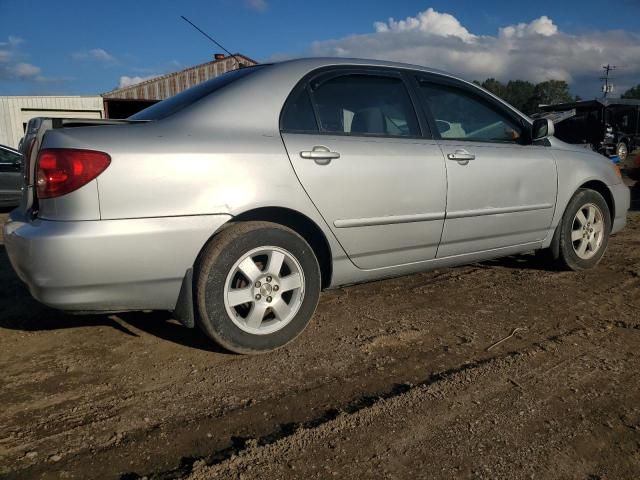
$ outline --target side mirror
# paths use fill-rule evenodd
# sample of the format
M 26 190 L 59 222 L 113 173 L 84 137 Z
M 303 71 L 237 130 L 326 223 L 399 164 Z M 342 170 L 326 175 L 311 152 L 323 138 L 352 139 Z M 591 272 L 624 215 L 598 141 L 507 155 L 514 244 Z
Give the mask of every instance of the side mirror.
M 540 118 L 534 120 L 532 127 L 532 131 L 531 138 L 534 142 L 548 137 L 553 136 L 555 131 L 553 122 L 550 119 Z

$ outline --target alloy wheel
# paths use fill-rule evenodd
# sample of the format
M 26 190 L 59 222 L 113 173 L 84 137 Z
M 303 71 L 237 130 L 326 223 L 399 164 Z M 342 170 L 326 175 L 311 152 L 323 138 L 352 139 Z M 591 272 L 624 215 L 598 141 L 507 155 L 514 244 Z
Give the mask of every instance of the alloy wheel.
M 246 253 L 234 264 L 226 278 L 224 300 L 226 310 L 234 324 L 245 332 L 261 335 L 270 334 L 282 329 L 295 317 L 302 303 L 304 292 L 304 273 L 300 264 L 292 254 L 283 248 L 272 246 L 267 246 L 254 249 Z
M 583 260 L 587 260 L 593 257 L 598 252 L 602 245 L 605 231 L 605 226 L 603 214 L 599 207 L 592 202 L 581 207 L 577 212 L 574 218 L 572 227 L 571 238 L 573 248 L 577 256 Z
M 617 155 L 620 159 L 622 161 L 626 160 L 628 153 L 627 147 L 625 143 L 623 142 L 622 142 L 618 144 L 617 153 Z

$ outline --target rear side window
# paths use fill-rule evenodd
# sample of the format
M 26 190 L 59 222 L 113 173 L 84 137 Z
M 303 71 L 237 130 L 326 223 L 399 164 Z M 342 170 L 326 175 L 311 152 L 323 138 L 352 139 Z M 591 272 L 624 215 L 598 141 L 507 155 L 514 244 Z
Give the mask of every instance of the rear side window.
M 312 94 L 318 115 L 318 121 L 321 132 L 357 135 L 377 135 L 406 137 L 420 135 L 417 118 L 409 95 L 403 81 L 399 78 L 364 74 L 348 74 L 323 80 L 312 82 Z
M 309 95 L 308 90 L 304 87 L 298 88 L 298 92 L 294 91 L 288 100 L 283 111 L 281 128 L 285 131 L 310 132 L 314 132 L 318 130 L 317 123 Z
M 153 105 L 128 118 L 132 120 L 159 120 L 167 117 L 200 100 L 206 96 L 240 79 L 249 75 L 266 66 L 266 64 L 243 68 L 228 72 L 190 88 L 178 94 Z

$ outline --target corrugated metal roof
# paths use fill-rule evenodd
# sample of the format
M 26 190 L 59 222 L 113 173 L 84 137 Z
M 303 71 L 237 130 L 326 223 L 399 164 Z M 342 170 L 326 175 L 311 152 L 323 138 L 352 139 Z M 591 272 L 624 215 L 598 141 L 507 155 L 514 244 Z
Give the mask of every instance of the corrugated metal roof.
M 101 95 L 105 98 L 127 99 L 136 100 L 162 100 L 170 97 L 186 89 L 227 72 L 238 68 L 238 58 L 240 62 L 248 66 L 258 64 L 253 59 L 240 54 L 235 54 L 219 60 L 215 60 L 188 68 L 181 71 L 171 73 L 156 77 L 137 84 L 113 90 Z

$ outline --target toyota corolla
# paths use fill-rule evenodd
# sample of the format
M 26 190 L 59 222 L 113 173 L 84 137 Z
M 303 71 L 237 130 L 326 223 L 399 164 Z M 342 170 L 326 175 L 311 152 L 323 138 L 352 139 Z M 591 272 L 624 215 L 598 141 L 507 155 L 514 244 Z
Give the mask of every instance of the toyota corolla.
M 122 121 L 37 118 L 30 122 L 22 147 L 24 156 L 22 201 L 4 226 L 5 245 L 13 267 L 36 299 L 54 308 L 78 312 L 170 309 L 186 326 L 197 326 L 210 338 L 231 351 L 254 354 L 280 347 L 301 333 L 311 319 L 323 289 L 538 250 L 572 271 L 591 268 L 602 258 L 610 235 L 624 228 L 630 193 L 612 162 L 600 155 L 553 138 L 553 124 L 547 120 L 532 120 L 478 86 L 442 72 L 416 66 L 377 61 L 338 59 L 304 59 L 239 69 L 203 83 Z

